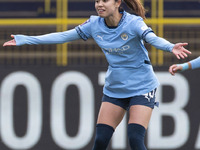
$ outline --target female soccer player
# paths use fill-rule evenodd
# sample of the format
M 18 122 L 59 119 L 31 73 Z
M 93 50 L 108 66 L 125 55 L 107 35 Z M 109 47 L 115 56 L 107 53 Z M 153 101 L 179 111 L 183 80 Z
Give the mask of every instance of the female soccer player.
M 123 0 L 134 12 L 134 14 L 130 14 L 120 8 L 122 0 L 95 0 L 95 6 L 98 16 L 91 16 L 89 20 L 73 29 L 68 31 L 58 33 L 54 33 L 38 36 L 12 35 L 13 40 L 6 42 L 3 46 L 17 45 L 18 46 L 26 44 L 51 44 L 68 42 L 82 38 L 83 40 L 87 40 L 89 38 L 93 38 L 103 51 L 109 64 L 104 85 L 102 102 L 97 121 L 95 142 L 94 143 L 93 150 L 106 150 L 113 133 L 115 129 L 121 121 L 126 111 L 129 110 L 128 133 L 128 137 L 131 149 L 134 150 L 146 150 L 144 143 L 145 134 L 155 103 L 155 93 L 159 83 L 153 71 L 147 51 L 144 46 L 143 40 L 158 48 L 168 52 L 172 52 L 178 59 L 187 57 L 191 52 L 184 48 L 188 43 L 181 43 L 173 44 L 162 38 L 156 36 L 151 29 L 144 23 L 143 19 L 145 19 L 145 9 L 139 0 Z
M 192 60 L 188 62 L 181 64 L 174 64 L 169 67 L 169 71 L 172 75 L 176 75 L 174 74 L 178 71 L 184 71 L 189 69 L 193 69 L 200 68 L 200 57 L 197 58 Z

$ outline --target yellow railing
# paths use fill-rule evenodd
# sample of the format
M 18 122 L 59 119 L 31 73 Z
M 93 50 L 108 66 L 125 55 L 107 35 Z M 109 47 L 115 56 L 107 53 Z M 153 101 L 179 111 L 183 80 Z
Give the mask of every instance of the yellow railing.
M 12 26 L 15 25 L 73 25 L 80 24 L 86 21 L 89 18 L 75 18 L 77 19 L 70 18 L 66 19 L 68 18 L 62 19 L 63 18 L 57 19 L 48 19 L 42 18 L 44 19 L 0 19 L 0 25 Z M 161 24 L 168 25 L 200 25 L 200 18 L 164 18 L 163 19 L 157 18 L 148 18 L 144 21 L 149 25 L 157 25 Z
M 48 14 L 50 13 L 51 7 L 51 0 L 45 0 L 45 13 Z
M 158 17 L 159 19 L 163 19 L 164 15 L 164 11 L 163 13 L 164 8 L 163 3 L 164 5 L 164 0 L 159 0 L 158 3 Z M 163 51 L 158 51 L 158 60 L 157 64 L 159 65 L 163 65 Z M 163 23 L 160 22 L 158 25 L 158 36 L 163 37 L 163 31 L 164 33 L 163 28 Z
M 157 0 L 152 0 L 152 4 L 151 9 L 152 19 L 155 20 L 157 19 Z M 152 52 L 151 57 L 152 64 L 155 65 L 157 61 L 157 52 L 156 48 L 152 46 L 151 48 Z M 157 20 L 154 24 L 151 23 L 151 25 L 153 30 L 157 35 L 157 27 L 156 29 L 157 25 L 156 27 L 157 23 Z M 147 22 L 148 21 L 151 22 L 148 18 Z
M 75 19 L 69 18 L 53 18 L 51 19 L 43 18 L 41 19 L 0 19 L 0 25 L 12 26 L 15 25 L 57 25 L 61 26 L 59 25 L 65 25 L 63 26 L 78 24 L 82 23 L 88 19 L 89 18 L 79 18 Z
M 56 12 L 57 16 L 56 17 L 61 20 L 62 23 L 62 20 L 66 20 L 66 21 L 65 25 L 64 23 L 60 24 L 57 24 L 57 32 L 64 31 L 68 30 L 67 29 L 68 21 L 68 13 L 67 15 L 68 11 L 67 9 L 68 7 L 68 1 L 66 0 L 57 0 L 57 14 Z M 57 65 L 61 65 L 66 66 L 67 64 L 67 57 L 68 59 L 67 52 L 67 43 L 63 43 L 65 44 L 57 44 Z
M 75 25 L 80 24 L 86 21 L 88 19 L 86 18 L 68 18 L 68 0 L 57 0 L 56 2 L 57 10 L 56 14 L 56 18 L 46 19 L 48 18 L 36 19 L 0 19 L 0 25 L 4 25 L 8 26 L 19 25 L 56 25 L 58 33 L 60 31 L 62 31 L 67 30 L 67 26 L 70 25 Z M 163 35 L 164 25 L 175 24 L 185 25 L 190 24 L 194 25 L 196 24 L 200 25 L 200 18 L 163 18 L 164 14 L 163 10 L 164 0 L 152 0 L 151 12 L 152 16 L 151 18 L 147 18 L 145 21 L 149 26 L 150 24 L 152 28 L 156 33 L 157 35 L 163 37 Z M 57 64 L 59 65 L 66 66 L 67 64 L 67 44 L 63 44 L 61 45 L 57 45 Z M 151 58 L 153 66 L 154 65 L 162 65 L 163 63 L 163 52 L 161 51 L 157 51 L 153 46 L 152 48 Z M 48 13 L 50 12 L 51 4 L 51 0 L 45 0 L 45 12 Z

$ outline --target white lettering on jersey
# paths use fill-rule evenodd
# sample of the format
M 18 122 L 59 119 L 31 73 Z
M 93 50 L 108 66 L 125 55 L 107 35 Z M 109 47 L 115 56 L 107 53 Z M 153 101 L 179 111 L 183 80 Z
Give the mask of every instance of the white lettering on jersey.
M 103 48 L 104 51 L 106 51 L 106 54 L 123 54 L 125 50 L 126 51 L 131 48 L 130 47 L 129 45 L 125 45 L 119 48 Z

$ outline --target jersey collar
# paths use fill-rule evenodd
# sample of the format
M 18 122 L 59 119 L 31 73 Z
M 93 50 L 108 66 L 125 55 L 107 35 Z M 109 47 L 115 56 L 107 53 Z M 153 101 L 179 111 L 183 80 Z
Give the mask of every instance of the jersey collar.
M 119 13 L 122 13 L 122 16 L 117 26 L 108 26 L 105 21 L 105 20 L 104 18 L 104 23 L 108 28 L 113 29 L 117 28 L 119 26 L 123 23 L 123 21 L 125 18 L 127 14 L 124 10 Z

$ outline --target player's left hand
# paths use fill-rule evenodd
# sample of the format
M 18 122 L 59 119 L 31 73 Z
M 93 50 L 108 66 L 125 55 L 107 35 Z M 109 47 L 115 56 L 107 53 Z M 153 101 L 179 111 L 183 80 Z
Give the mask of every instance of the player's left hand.
M 170 71 L 168 72 L 172 74 L 170 75 L 176 75 L 174 74 L 178 71 L 180 71 L 184 68 L 180 65 L 177 65 L 175 64 L 170 66 L 168 71 Z
M 191 52 L 183 47 L 188 45 L 188 43 L 178 43 L 176 44 L 175 45 L 172 50 L 172 52 L 178 59 L 182 58 L 183 59 L 187 57 L 187 54 L 191 54 Z

